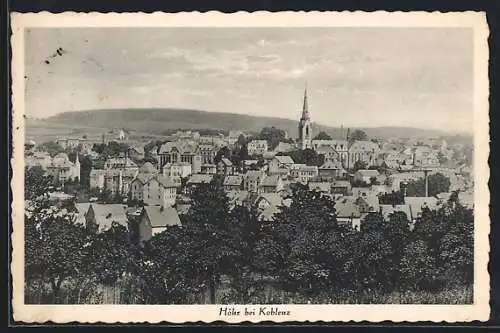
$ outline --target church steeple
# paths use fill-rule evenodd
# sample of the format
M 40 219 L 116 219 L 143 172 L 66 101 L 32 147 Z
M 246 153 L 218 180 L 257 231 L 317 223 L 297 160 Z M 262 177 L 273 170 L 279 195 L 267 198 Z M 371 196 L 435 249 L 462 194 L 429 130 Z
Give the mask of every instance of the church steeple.
M 304 92 L 302 115 L 298 124 L 299 140 L 298 139 L 300 149 L 312 148 L 312 134 L 311 123 L 308 106 L 307 85 L 306 81 Z
M 305 84 L 304 94 L 303 105 L 302 115 L 301 119 L 310 119 L 308 107 L 307 87 L 307 81 Z

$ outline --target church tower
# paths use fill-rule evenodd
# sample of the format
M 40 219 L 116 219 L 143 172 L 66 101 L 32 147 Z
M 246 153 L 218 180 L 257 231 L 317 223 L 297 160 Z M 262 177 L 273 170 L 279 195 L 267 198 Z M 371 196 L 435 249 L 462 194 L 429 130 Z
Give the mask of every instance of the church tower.
M 308 108 L 307 91 L 307 85 L 306 85 L 304 93 L 302 116 L 301 116 L 298 127 L 299 135 L 299 148 L 303 150 L 308 148 L 312 148 L 312 133 L 310 117 Z

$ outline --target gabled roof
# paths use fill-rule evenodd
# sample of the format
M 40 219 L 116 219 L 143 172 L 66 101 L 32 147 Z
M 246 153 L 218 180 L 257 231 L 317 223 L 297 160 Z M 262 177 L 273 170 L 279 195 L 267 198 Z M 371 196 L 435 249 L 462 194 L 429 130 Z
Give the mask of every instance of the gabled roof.
M 378 177 L 380 175 L 378 171 L 376 170 L 358 170 L 357 173 L 361 175 L 363 177 Z
M 171 207 L 165 207 L 165 208 L 158 206 L 144 206 L 142 214 L 147 214 L 152 227 L 154 228 L 159 227 L 164 227 L 177 225 L 181 226 L 181 222 L 178 214 L 175 208 Z
M 418 217 L 421 213 L 423 208 L 426 207 L 430 209 L 434 209 L 437 207 L 438 199 L 434 197 L 405 197 L 404 200 L 405 204 L 409 205 L 411 210 L 412 216 L 414 218 Z
M 280 177 L 277 175 L 270 175 L 272 176 L 267 176 L 265 177 L 260 185 L 260 186 L 269 187 L 276 187 L 278 184 L 280 180 Z
M 223 185 L 228 186 L 239 186 L 241 185 L 243 181 L 243 177 L 240 175 L 228 175 L 224 178 Z
M 170 177 L 163 175 L 157 175 L 156 178 L 160 185 L 166 188 L 170 188 L 177 187 L 177 185 L 178 185 L 176 181 Z
M 294 164 L 294 163 L 293 159 L 289 156 L 287 155 L 283 155 L 285 156 L 275 156 L 274 159 L 279 160 L 277 161 L 281 164 L 289 165 L 287 164 Z
M 119 223 L 121 225 L 128 228 L 128 220 L 126 214 L 126 206 L 119 204 L 103 204 L 91 203 L 89 209 L 93 210 L 96 222 L 100 231 L 108 230 L 112 225 L 113 222 Z
M 232 166 L 232 162 L 228 159 L 226 158 L 222 158 L 220 162 L 221 163 L 222 163 L 226 166 Z
M 309 182 L 308 184 L 309 190 L 316 190 L 324 192 L 330 192 L 331 190 L 331 183 L 327 182 Z
M 338 170 L 343 169 L 343 168 L 340 162 L 327 161 L 322 165 L 318 168 L 320 169 L 325 170 Z
M 209 183 L 212 181 L 213 177 L 213 175 L 207 174 L 194 174 L 188 179 L 187 184 L 194 184 Z
M 360 217 L 361 215 L 359 208 L 353 200 L 349 198 L 344 197 L 337 200 L 336 200 L 335 204 L 335 208 L 337 216 L 338 217 L 344 218 L 351 217 Z
M 245 173 L 245 177 L 255 180 L 259 177 L 263 175 L 263 172 L 258 170 L 250 170 Z
M 264 193 L 260 195 L 259 195 L 256 200 L 255 203 L 258 204 L 261 200 L 265 200 L 272 206 L 277 206 L 275 207 L 281 206 L 282 202 L 282 197 L 280 194 L 276 193 Z

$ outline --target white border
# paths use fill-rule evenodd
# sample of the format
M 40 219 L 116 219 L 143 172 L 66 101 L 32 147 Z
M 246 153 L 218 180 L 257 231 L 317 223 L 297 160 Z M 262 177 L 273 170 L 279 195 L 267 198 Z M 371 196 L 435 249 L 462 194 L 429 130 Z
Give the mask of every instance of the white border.
M 73 13 L 52 14 L 47 12 L 22 14 L 16 13 L 11 14 L 12 76 L 13 100 L 12 129 L 13 148 L 11 161 L 13 173 L 11 184 L 13 197 L 12 208 L 13 231 L 12 238 L 13 253 L 12 258 L 13 300 L 14 320 L 35 323 L 41 323 L 49 320 L 58 323 L 77 321 L 83 323 L 103 322 L 108 323 L 158 322 L 165 321 L 173 323 L 225 321 L 229 323 L 271 321 L 277 322 L 294 321 L 363 321 L 378 322 L 388 320 L 397 322 L 404 321 L 464 322 L 475 320 L 486 321 L 489 317 L 489 275 L 487 269 L 489 254 L 489 232 L 490 224 L 488 204 L 490 200 L 488 185 L 489 126 L 488 109 L 489 84 L 488 77 L 488 48 L 487 39 L 489 32 L 484 13 L 472 12 L 455 13 L 401 12 L 377 12 L 367 13 L 359 12 L 282 12 L 278 13 L 260 12 L 251 13 L 241 12 L 227 14 L 216 12 L 201 13 L 197 12 L 172 14 L 160 13 L 147 14 L 141 13 Z M 24 255 L 23 251 L 24 237 L 24 200 L 23 196 L 24 174 L 24 118 L 24 28 L 29 27 L 255 27 L 259 26 L 274 27 L 466 27 L 474 29 L 474 113 L 475 153 L 474 157 L 475 203 L 475 266 L 474 305 L 280 305 L 279 309 L 290 310 L 291 316 L 251 316 L 219 317 L 220 305 L 24 305 Z M 241 312 L 245 306 L 236 306 Z

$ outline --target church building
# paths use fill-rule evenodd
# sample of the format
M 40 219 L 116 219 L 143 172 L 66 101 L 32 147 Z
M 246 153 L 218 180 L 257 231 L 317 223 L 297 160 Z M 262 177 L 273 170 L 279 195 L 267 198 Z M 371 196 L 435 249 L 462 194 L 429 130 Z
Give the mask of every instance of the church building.
M 307 85 L 304 92 L 304 95 L 302 115 L 300 119 L 298 127 L 299 135 L 299 141 L 298 139 L 299 148 L 303 150 L 308 148 L 312 149 L 312 135 L 311 122 L 308 108 L 307 91 Z

